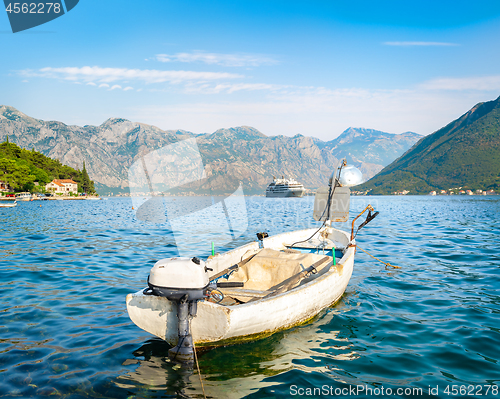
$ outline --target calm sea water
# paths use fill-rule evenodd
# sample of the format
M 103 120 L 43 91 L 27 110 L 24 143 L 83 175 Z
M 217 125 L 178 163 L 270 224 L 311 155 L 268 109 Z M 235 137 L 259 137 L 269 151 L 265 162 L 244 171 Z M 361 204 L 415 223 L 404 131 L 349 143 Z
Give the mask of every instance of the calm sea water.
M 352 396 L 355 388 L 358 397 L 386 396 L 390 389 L 393 397 L 473 397 L 500 397 L 500 216 L 500 197 L 354 197 L 351 201 L 352 215 L 371 202 L 381 214 L 358 234 L 358 246 L 402 269 L 389 269 L 358 250 L 353 276 L 342 300 L 309 323 L 252 343 L 218 348 L 200 353 L 199 363 L 207 397 L 220 398 L 259 398 Z M 136 220 L 130 199 L 110 199 L 106 201 L 61 201 L 20 203 L 16 209 L 0 209 L 0 397 L 133 398 L 203 397 L 198 375 L 170 363 L 167 356 L 169 345 L 139 329 L 129 320 L 125 307 L 125 295 L 143 288 L 149 271 L 157 259 L 178 254 L 168 223 L 152 224 Z M 253 239 L 255 232 L 267 230 L 272 234 L 314 226 L 311 216 L 313 199 L 271 199 L 247 198 L 248 228 L 242 237 L 225 245 L 227 250 Z M 202 220 L 192 226 L 194 255 L 208 257 L 213 232 L 206 232 L 211 220 Z M 197 201 L 195 197 L 178 201 Z

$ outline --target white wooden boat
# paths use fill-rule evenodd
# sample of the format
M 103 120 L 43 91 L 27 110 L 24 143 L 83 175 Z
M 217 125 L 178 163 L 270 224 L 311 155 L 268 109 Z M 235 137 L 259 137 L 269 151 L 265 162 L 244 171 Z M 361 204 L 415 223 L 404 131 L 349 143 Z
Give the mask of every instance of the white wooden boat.
M 316 195 L 313 215 L 316 220 L 325 222 L 321 227 L 285 233 L 269 237 L 264 233 L 258 233 L 258 241 L 252 242 L 225 253 L 212 256 L 205 262 L 195 258 L 171 258 L 158 261 L 153 268 L 148 279 L 148 288 L 126 296 L 127 311 L 132 321 L 142 329 L 177 346 L 171 350 L 176 357 L 182 352 L 181 360 L 188 360 L 193 353 L 184 346 L 201 345 L 214 346 L 260 338 L 308 321 L 325 308 L 337 302 L 345 291 L 353 271 L 356 244 L 354 237 L 354 220 L 350 234 L 330 226 L 332 222 L 343 222 L 348 221 L 350 190 L 341 184 L 339 167 L 339 177 L 332 186 L 333 175 L 329 186 L 318 190 Z M 370 212 L 363 226 L 377 215 L 371 215 L 373 207 L 369 206 Z
M 30 201 L 32 200 L 32 196 L 30 192 L 23 192 L 21 193 L 17 193 L 16 196 L 16 200 L 19 201 Z
M 10 199 L 10 198 L 8 199 L 0 198 L 0 208 L 9 208 L 16 207 L 17 205 L 17 201 L 14 199 L 16 198 Z
M 288 246 L 298 241 L 308 239 L 318 228 L 281 234 L 263 239 L 263 249 L 259 248 L 259 242 L 253 242 L 223 254 L 214 256 L 205 263 L 206 267 L 213 269 L 213 276 L 235 264 L 243 264 L 237 274 L 233 274 L 227 281 L 244 281 L 244 288 L 218 288 L 225 296 L 221 304 L 210 301 L 199 301 L 197 315 L 191 320 L 192 334 L 195 344 L 223 345 L 232 340 L 239 341 L 258 338 L 306 322 L 322 310 L 338 301 L 346 289 L 353 270 L 355 250 L 355 242 L 350 240 L 348 233 L 325 226 L 309 242 L 326 243 L 320 252 L 325 251 L 325 255 L 289 250 Z M 177 322 L 177 307 L 175 302 L 161 296 L 145 295 L 142 291 L 127 295 L 126 301 L 128 313 L 132 321 L 142 329 L 175 345 L 178 339 Z M 295 288 L 272 296 L 274 286 L 298 273 L 301 269 L 300 264 L 306 269 L 318 261 L 317 274 L 309 273 L 300 280 Z M 332 255 L 332 246 L 336 247 L 337 258 L 334 263 Z

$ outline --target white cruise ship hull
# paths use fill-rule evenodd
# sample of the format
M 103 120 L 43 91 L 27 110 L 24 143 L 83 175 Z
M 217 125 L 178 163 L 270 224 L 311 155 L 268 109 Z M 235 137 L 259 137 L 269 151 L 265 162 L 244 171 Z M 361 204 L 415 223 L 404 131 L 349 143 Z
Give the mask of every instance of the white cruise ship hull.
M 303 197 L 305 190 L 302 188 L 289 188 L 285 190 L 276 191 L 272 190 L 266 190 L 266 197 L 271 198 L 280 198 L 295 197 L 299 197 L 297 198 Z

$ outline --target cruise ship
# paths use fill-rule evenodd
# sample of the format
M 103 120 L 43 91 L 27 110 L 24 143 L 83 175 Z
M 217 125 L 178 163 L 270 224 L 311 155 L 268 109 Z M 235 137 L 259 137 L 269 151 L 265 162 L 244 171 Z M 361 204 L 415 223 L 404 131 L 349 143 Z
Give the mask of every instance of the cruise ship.
M 286 179 L 283 177 L 280 179 L 274 178 L 274 181 L 267 187 L 266 192 L 266 197 L 274 198 L 295 197 L 303 197 L 305 190 L 303 185 L 292 178 Z

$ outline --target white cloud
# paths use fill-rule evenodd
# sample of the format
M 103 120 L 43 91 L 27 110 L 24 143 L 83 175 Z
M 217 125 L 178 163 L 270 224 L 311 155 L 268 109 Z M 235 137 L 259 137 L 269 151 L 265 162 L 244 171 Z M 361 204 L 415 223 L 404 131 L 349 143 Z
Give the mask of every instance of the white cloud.
M 228 84 L 230 83 L 210 84 L 207 83 L 203 84 L 198 84 L 187 84 L 185 88 L 185 93 L 212 94 L 227 93 L 229 94 L 240 91 L 275 91 L 283 89 L 288 86 L 259 83 L 240 83 Z
M 468 93 L 458 96 L 450 92 L 435 92 L 417 88 L 410 90 L 370 90 L 357 88 L 333 90 L 325 88 L 288 87 L 282 91 L 252 100 L 231 100 L 227 99 L 208 102 L 195 101 L 157 106 L 139 107 L 135 108 L 132 115 L 127 115 L 128 119 L 141 121 L 158 126 L 164 129 L 183 129 L 198 133 L 210 133 L 222 127 L 231 127 L 244 125 L 253 126 L 267 135 L 282 135 L 292 136 L 298 133 L 330 141 L 350 126 L 370 128 L 393 133 L 412 131 L 422 134 L 429 134 L 439 129 L 469 110 L 475 104 L 484 100 L 484 92 Z
M 165 83 L 182 85 L 184 92 L 188 94 L 214 94 L 225 93 L 229 94 L 244 91 L 267 91 L 272 92 L 281 90 L 288 86 L 263 83 L 243 82 L 233 84 L 230 80 L 246 78 L 244 75 L 224 72 L 173 71 L 150 70 L 92 67 L 68 67 L 56 68 L 48 67 L 37 70 L 26 70 L 18 71 L 19 75 L 26 77 L 36 77 L 48 79 L 60 79 L 75 83 L 83 81 L 86 85 L 95 86 L 100 88 L 121 89 L 125 86 L 124 91 L 133 90 L 133 87 L 126 84 L 131 81 L 152 85 Z M 150 90 L 161 91 L 166 89 L 154 85 Z
M 146 84 L 157 84 L 166 83 L 183 85 L 184 92 L 188 94 L 215 94 L 224 93 L 229 94 L 244 91 L 266 91 L 273 92 L 281 90 L 289 86 L 261 83 L 242 82 L 233 84 L 231 80 L 244 78 L 244 75 L 222 72 L 173 71 L 145 70 L 118 68 L 84 67 L 72 67 L 54 68 L 48 67 L 37 70 L 28 70 L 18 71 L 21 76 L 39 77 L 49 79 L 60 79 L 70 81 L 74 83 L 82 81 L 91 86 L 96 86 L 100 88 L 121 89 L 125 86 L 124 91 L 134 90 L 132 86 L 118 84 L 118 82 L 127 83 L 134 80 Z M 153 87 L 152 90 L 159 91 L 164 90 L 160 87 Z
M 185 71 L 169 71 L 90 67 L 75 68 L 45 68 L 35 71 L 21 71 L 20 75 L 85 82 L 89 85 L 112 90 L 117 89 L 125 91 L 136 90 L 128 84 L 143 83 L 162 83 L 181 84 L 185 95 L 180 102 L 175 96 L 154 95 L 166 89 L 155 84 L 150 90 L 151 103 L 143 108 L 135 106 L 131 114 L 122 116 L 169 129 L 179 128 L 196 132 L 212 132 L 222 127 L 250 125 L 269 135 L 282 134 L 287 135 L 304 134 L 327 140 L 333 139 L 350 126 L 366 127 L 394 133 L 413 131 L 423 134 L 432 133 L 469 110 L 473 105 L 491 97 L 492 91 L 500 92 L 500 75 L 478 77 L 433 79 L 405 90 L 379 90 L 359 88 L 344 88 L 310 87 L 253 82 L 248 80 L 233 81 L 245 77 L 237 74 Z M 138 92 L 144 89 L 139 84 Z M 125 97 L 133 100 L 133 95 Z
M 385 45 L 392 46 L 458 46 L 460 45 L 456 43 L 442 42 L 436 42 L 414 41 L 395 41 L 393 42 L 386 42 L 382 43 Z
M 25 70 L 19 71 L 19 75 L 27 77 L 42 77 L 46 78 L 70 80 L 71 81 L 82 80 L 86 82 L 93 82 L 93 81 L 110 83 L 110 82 L 135 80 L 145 83 L 160 83 L 164 82 L 175 83 L 181 83 L 191 81 L 211 81 L 225 79 L 233 79 L 242 78 L 242 75 L 223 72 L 206 72 L 174 70 L 165 71 L 159 70 L 136 69 L 116 68 L 108 68 L 84 66 L 85 67 L 68 67 L 56 68 L 48 67 L 37 70 Z
M 422 84 L 422 88 L 429 90 L 468 90 L 491 91 L 500 91 L 500 75 L 494 75 L 492 76 L 457 78 L 439 78 L 428 81 Z
M 277 60 L 265 55 L 240 53 L 230 54 L 210 53 L 198 51 L 195 51 L 190 53 L 178 53 L 170 55 L 168 54 L 157 54 L 155 60 L 162 62 L 179 62 L 188 63 L 199 62 L 211 65 L 218 65 L 232 67 L 255 67 L 263 65 L 274 65 L 278 63 Z

